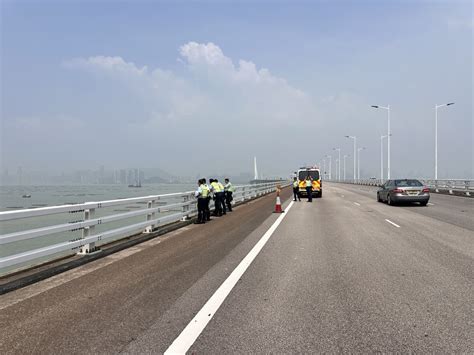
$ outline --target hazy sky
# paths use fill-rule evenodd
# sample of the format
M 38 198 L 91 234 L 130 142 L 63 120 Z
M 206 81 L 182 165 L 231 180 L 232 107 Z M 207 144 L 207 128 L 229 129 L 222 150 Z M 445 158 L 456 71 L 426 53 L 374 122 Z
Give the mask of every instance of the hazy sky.
M 259 160 L 259 170 L 267 174 L 287 174 L 302 164 L 316 164 L 335 147 L 351 155 L 347 162 L 347 175 L 352 177 L 352 142 L 343 135 L 357 135 L 360 146 L 368 148 L 361 155 L 361 173 L 363 177 L 380 176 L 380 136 L 387 131 L 387 111 L 371 109 L 370 105 L 390 105 L 392 109 L 392 176 L 430 176 L 434 174 L 434 105 L 454 101 L 456 105 L 439 109 L 439 178 L 473 177 L 473 10 L 471 1 L 209 1 L 128 1 L 2 1 L 1 30 L 1 137 L 2 167 L 15 171 L 20 164 L 24 170 L 94 168 L 104 164 L 107 169 L 126 167 L 158 167 L 177 174 L 216 172 L 233 174 L 252 170 L 254 154 Z

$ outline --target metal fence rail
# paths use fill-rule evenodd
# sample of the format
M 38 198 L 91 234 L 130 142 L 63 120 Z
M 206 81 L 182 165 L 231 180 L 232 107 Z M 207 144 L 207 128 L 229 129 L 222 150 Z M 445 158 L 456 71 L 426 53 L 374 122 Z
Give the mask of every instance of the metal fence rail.
M 40 221 L 51 216 L 61 217 L 63 222 L 36 228 L 22 230 L 0 235 L 0 246 L 30 241 L 32 248 L 28 246 L 23 251 L 0 257 L 0 274 L 5 274 L 26 267 L 30 267 L 60 257 L 77 254 L 84 255 L 96 251 L 99 244 L 103 244 L 140 233 L 150 233 L 156 230 L 161 226 L 193 217 L 197 214 L 196 202 L 193 191 L 179 193 L 139 197 L 78 204 L 47 207 L 14 211 L 0 212 L 0 223 L 8 223 L 13 220 L 18 225 L 27 219 L 35 218 Z M 277 185 L 288 185 L 287 181 L 236 186 L 233 196 L 234 202 L 242 202 L 275 191 Z M 128 212 L 103 215 L 107 208 L 121 206 L 130 206 L 130 204 L 141 204 L 146 207 Z M 63 241 L 47 243 L 40 247 L 36 246 L 51 235 L 64 236 Z M 81 213 L 82 219 L 74 221 L 67 221 L 71 214 Z M 103 224 L 109 224 L 110 228 L 100 231 L 96 231 L 96 227 L 104 228 Z M 112 222 L 121 222 L 126 224 L 120 227 L 114 226 Z M 141 221 L 137 221 L 137 217 L 145 218 Z M 214 208 L 212 201 L 210 208 Z
M 442 180 L 418 179 L 419 180 L 428 187 L 434 192 L 447 192 L 453 194 L 456 192 L 464 194 L 470 197 L 474 192 L 474 180 L 464 179 L 446 179 Z M 343 181 L 329 180 L 332 182 L 339 182 L 346 183 L 369 186 L 380 186 L 387 180 L 373 179 L 362 179 L 360 180 L 347 180 Z

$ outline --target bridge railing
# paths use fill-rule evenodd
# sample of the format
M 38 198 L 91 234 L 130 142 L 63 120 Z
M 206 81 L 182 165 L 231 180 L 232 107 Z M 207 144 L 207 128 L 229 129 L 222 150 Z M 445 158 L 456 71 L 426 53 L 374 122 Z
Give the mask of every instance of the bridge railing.
M 446 192 L 450 194 L 464 194 L 470 197 L 474 192 L 474 180 L 464 179 L 440 179 L 436 180 L 432 179 L 418 179 L 426 186 L 430 188 L 434 192 Z M 363 179 L 359 180 L 344 180 L 346 181 L 329 180 L 327 181 L 335 182 L 339 182 L 346 183 L 369 186 L 381 186 L 387 180 L 373 179 Z
M 99 250 L 99 246 L 120 239 L 143 233 L 152 233 L 162 226 L 182 220 L 189 219 L 197 214 L 196 200 L 192 191 L 186 192 L 93 202 L 10 211 L 0 212 L 0 231 L 8 231 L 0 236 L 0 275 L 70 255 L 86 255 Z M 234 194 L 234 203 L 242 202 L 275 191 L 277 185 L 288 185 L 286 181 L 236 186 Z M 211 202 L 211 209 L 215 204 Z

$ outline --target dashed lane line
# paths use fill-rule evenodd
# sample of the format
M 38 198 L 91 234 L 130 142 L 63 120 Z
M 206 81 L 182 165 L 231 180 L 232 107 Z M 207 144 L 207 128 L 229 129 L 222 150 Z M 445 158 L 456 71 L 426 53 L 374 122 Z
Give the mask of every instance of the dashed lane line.
M 194 343 L 230 293 L 239 280 L 268 241 L 279 225 L 288 213 L 281 215 L 265 233 L 257 243 L 216 291 L 196 315 L 173 342 L 165 352 L 165 354 L 185 354 Z M 292 200 L 285 211 L 288 212 L 294 203 Z
M 360 206 L 361 206 L 359 203 L 355 202 L 354 203 L 355 205 Z
M 390 219 L 385 219 L 385 221 L 389 223 L 398 228 L 399 228 L 401 227 L 397 224 L 389 220 Z

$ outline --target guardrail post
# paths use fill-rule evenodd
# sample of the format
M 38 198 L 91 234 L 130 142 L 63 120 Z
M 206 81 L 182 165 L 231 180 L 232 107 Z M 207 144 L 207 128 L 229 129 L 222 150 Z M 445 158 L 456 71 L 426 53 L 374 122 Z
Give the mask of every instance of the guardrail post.
M 187 204 L 182 207 L 182 212 L 184 213 L 189 212 L 189 204 Z M 184 197 L 183 195 L 183 203 L 187 203 L 189 200 L 189 195 L 185 195 Z M 189 214 L 185 214 L 181 219 L 181 221 L 185 221 L 189 218 Z
M 242 187 L 242 201 L 245 201 L 245 187 Z
M 79 251 L 77 254 L 81 255 L 85 255 L 93 252 L 96 251 L 96 247 L 94 242 L 83 245 L 83 246 L 80 247 Z M 90 236 L 91 234 L 92 236 L 95 229 L 95 226 L 91 225 L 93 226 L 88 226 L 83 228 L 82 234 L 82 238 L 84 239 Z M 84 210 L 84 221 L 94 218 L 95 214 L 95 209 L 88 209 Z
M 154 220 L 156 215 L 155 211 L 152 212 L 147 214 L 146 217 L 146 221 L 150 221 Z M 153 223 L 145 228 L 144 233 L 151 233 L 153 230 L 155 226 Z M 155 206 L 155 200 L 152 200 L 147 202 L 147 209 L 153 209 Z

